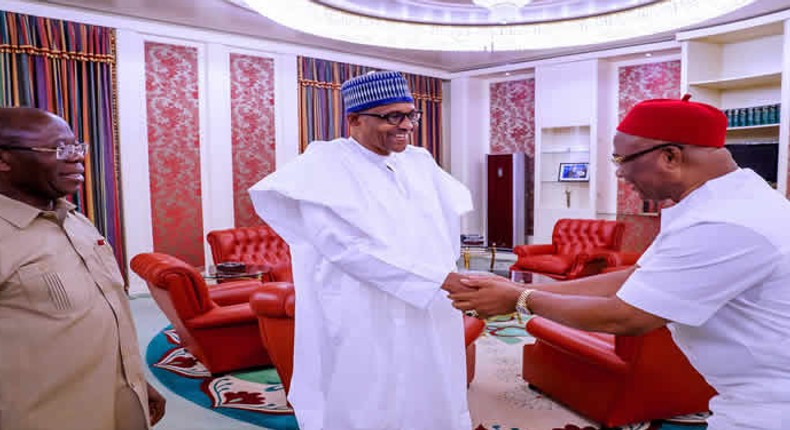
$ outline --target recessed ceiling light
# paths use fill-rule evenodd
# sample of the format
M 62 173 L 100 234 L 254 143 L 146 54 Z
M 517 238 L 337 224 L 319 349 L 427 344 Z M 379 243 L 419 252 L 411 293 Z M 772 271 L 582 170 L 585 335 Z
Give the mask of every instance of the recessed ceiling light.
M 667 0 L 654 2 L 630 9 L 581 18 L 524 24 L 496 25 L 444 25 L 397 21 L 351 13 L 311 0 L 229 0 L 235 3 L 242 3 L 266 17 L 284 26 L 313 35 L 359 44 L 402 49 L 445 51 L 528 50 L 598 44 L 656 34 L 679 29 L 730 13 L 756 0 Z
M 652 57 L 653 54 L 648 52 L 648 53 L 643 54 L 647 57 Z

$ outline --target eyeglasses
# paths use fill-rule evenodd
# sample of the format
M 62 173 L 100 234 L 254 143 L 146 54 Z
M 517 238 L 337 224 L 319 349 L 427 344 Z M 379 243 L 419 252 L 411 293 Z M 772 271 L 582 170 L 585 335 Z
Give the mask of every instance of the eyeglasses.
M 400 125 L 404 119 L 404 118 L 408 118 L 413 125 L 418 125 L 421 118 L 422 112 L 418 110 L 413 110 L 407 113 L 397 111 L 384 114 L 362 112 L 357 114 L 364 116 L 370 116 L 385 120 L 392 125 Z
M 611 161 L 614 165 L 619 166 L 627 162 L 632 161 L 637 158 L 648 153 L 664 148 L 669 147 L 675 147 L 682 150 L 682 145 L 677 143 L 664 143 L 649 148 L 632 154 L 626 155 L 612 155 Z
M 55 147 L 36 147 L 14 146 L 0 146 L 0 149 L 9 150 L 22 150 L 46 153 L 55 153 L 56 160 L 64 160 L 76 157 L 83 157 L 87 150 L 88 144 L 80 142 L 76 142 L 73 144 L 68 144 Z

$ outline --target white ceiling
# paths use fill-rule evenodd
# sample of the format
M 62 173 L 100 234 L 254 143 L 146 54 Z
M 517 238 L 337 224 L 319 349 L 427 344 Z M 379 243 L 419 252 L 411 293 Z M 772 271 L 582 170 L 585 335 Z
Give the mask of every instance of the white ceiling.
M 399 50 L 347 43 L 305 34 L 284 27 L 258 14 L 222 0 L 41 0 L 40 2 L 73 6 L 117 14 L 228 32 L 303 45 L 340 52 L 367 56 L 452 72 L 458 72 L 542 59 L 563 55 L 654 42 L 674 40 L 674 33 L 658 34 L 648 37 L 599 46 L 545 50 L 494 52 L 446 52 Z M 439 8 L 445 7 L 456 11 L 460 8 L 475 12 L 470 0 L 332 0 L 333 4 L 355 7 L 372 6 L 424 7 Z M 735 21 L 762 15 L 790 8 L 790 0 L 758 0 L 734 13 L 720 17 L 695 27 L 696 28 Z M 555 7 L 557 2 L 578 3 L 580 0 L 537 0 L 528 7 L 533 12 L 541 7 L 540 3 L 544 3 L 545 7 Z M 628 3 L 621 0 L 587 0 L 593 3 Z

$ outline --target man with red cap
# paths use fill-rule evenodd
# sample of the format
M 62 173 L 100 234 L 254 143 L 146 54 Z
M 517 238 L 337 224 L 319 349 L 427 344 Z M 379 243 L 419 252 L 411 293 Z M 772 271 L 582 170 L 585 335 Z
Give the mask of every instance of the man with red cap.
M 753 171 L 739 168 L 724 145 L 727 122 L 721 111 L 709 105 L 691 102 L 687 95 L 681 100 L 648 100 L 637 104 L 617 127 L 612 160 L 617 166 L 617 176 L 632 184 L 644 199 L 671 199 L 677 204 L 662 211 L 660 232 L 633 269 L 559 283 L 524 285 L 493 277 L 470 278 L 461 282 L 478 290 L 471 292 L 453 292 L 454 307 L 486 316 L 514 312 L 539 315 L 571 327 L 591 331 L 636 335 L 666 325 L 691 363 L 719 393 L 711 400 L 708 430 L 777 430 L 790 428 L 790 227 L 790 203 Z

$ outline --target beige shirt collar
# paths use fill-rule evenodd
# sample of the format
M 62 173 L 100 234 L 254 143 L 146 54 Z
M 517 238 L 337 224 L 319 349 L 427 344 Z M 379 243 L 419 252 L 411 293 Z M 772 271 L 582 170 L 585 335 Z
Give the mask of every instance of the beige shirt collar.
M 19 228 L 25 228 L 36 218 L 41 214 L 51 213 L 62 223 L 68 213 L 75 210 L 76 206 L 64 198 L 57 199 L 54 211 L 44 211 L 17 200 L 13 199 L 0 193 L 0 218 L 4 219 Z

